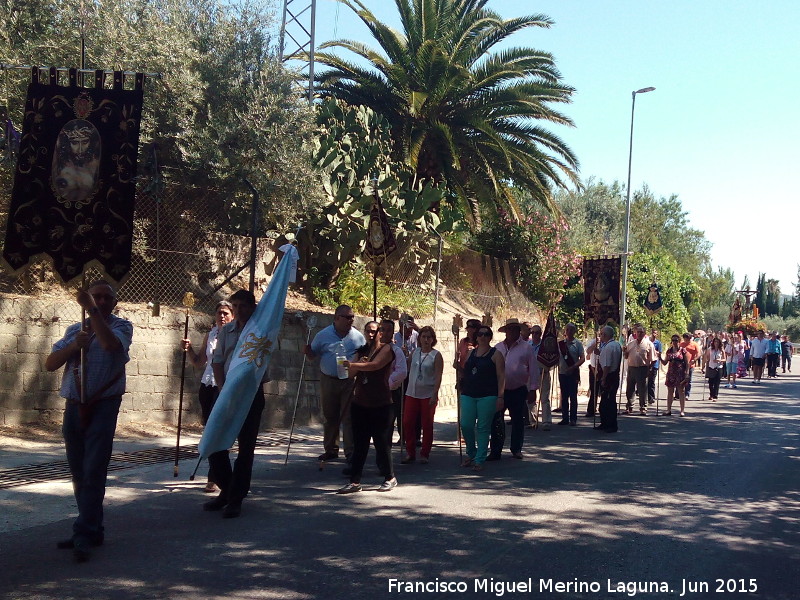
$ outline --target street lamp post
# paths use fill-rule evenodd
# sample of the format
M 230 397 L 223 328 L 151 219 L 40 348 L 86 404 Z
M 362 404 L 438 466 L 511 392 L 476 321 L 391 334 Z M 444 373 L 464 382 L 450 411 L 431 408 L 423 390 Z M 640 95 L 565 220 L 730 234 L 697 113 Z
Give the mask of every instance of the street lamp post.
M 653 87 L 647 87 L 632 92 L 631 124 L 630 131 L 629 159 L 628 170 L 625 225 L 624 236 L 624 253 L 622 259 L 622 264 L 623 270 L 620 297 L 620 337 L 624 345 L 622 330 L 625 323 L 626 313 L 626 295 L 630 233 L 631 184 L 631 174 L 632 158 L 635 100 L 637 94 L 650 92 L 656 89 Z

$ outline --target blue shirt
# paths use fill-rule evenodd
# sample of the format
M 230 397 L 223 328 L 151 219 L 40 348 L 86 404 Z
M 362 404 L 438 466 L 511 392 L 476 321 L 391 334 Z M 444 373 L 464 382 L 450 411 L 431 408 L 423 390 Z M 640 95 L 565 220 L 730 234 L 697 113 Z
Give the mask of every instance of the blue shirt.
M 660 355 L 662 351 L 662 343 L 657 339 L 653 341 L 652 342 L 658 355 Z M 660 361 L 656 360 L 652 367 L 654 369 L 658 369 L 660 366 Z
M 129 321 L 112 314 L 105 320 L 114 335 L 120 342 L 122 348 L 113 352 L 104 351 L 93 333 L 90 337 L 90 344 L 86 352 L 86 367 L 87 379 L 85 383 L 87 398 L 91 398 L 109 382 L 114 381 L 113 385 L 102 392 L 102 397 L 119 396 L 125 393 L 126 382 L 125 373 L 125 365 L 129 360 L 129 349 L 132 341 L 133 327 Z M 75 377 L 80 368 L 79 352 L 65 362 L 60 391 L 60 396 L 75 403 L 80 400 L 80 394 Z M 81 327 L 81 323 L 76 323 L 67 328 L 64 336 L 51 347 L 53 352 L 62 350 L 73 342 Z
M 768 346 L 767 353 L 772 354 L 781 354 L 782 350 L 781 347 L 781 343 L 779 339 L 771 339 L 771 337 L 768 341 Z
M 320 357 L 320 368 L 322 373 L 331 377 L 338 377 L 338 373 L 336 361 L 335 346 L 341 341 L 344 345 L 347 359 L 351 361 L 355 358 L 357 350 L 366 344 L 366 340 L 361 332 L 352 327 L 346 335 L 342 338 L 337 332 L 332 324 L 317 333 L 314 338 L 311 344 L 311 350 L 315 355 Z

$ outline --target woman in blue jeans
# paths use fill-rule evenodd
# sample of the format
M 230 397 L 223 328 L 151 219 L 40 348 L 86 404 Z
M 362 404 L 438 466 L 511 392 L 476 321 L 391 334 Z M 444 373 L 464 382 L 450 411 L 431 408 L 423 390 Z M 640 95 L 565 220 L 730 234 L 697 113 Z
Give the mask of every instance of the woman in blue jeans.
M 503 395 L 505 384 L 505 368 L 503 355 L 490 346 L 492 331 L 488 326 L 481 326 L 476 333 L 477 345 L 470 353 L 464 366 L 460 389 L 461 393 L 461 428 L 466 445 L 467 457 L 461 465 L 477 471 L 482 470 L 487 456 L 491 425 L 495 413 L 503 408 Z

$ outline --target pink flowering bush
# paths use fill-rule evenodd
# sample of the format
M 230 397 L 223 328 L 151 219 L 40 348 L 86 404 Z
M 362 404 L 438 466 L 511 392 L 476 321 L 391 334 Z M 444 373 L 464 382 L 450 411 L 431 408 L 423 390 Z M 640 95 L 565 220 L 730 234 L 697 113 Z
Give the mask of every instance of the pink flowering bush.
M 581 257 L 570 247 L 567 238 L 570 228 L 564 216 L 555 216 L 532 208 L 527 213 L 522 223 L 517 222 L 507 212 L 499 211 L 496 219 L 475 236 L 479 250 L 510 261 L 519 287 L 531 301 L 547 309 L 561 302 L 568 287 L 572 286 L 580 275 Z

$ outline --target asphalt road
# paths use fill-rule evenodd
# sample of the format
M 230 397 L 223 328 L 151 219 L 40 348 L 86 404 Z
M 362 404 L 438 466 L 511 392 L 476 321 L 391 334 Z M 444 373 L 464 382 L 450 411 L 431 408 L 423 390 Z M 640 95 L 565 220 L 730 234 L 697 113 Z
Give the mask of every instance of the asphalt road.
M 68 536 L 74 507 L 67 483 L 39 484 L 6 490 L 0 497 L 5 526 L 0 533 L 0 598 L 206 598 L 354 599 L 393 598 L 715 598 L 800 599 L 800 432 L 798 428 L 800 378 L 785 376 L 757 387 L 747 380 L 736 390 L 722 390 L 719 402 L 689 401 L 686 417 L 621 416 L 618 434 L 601 434 L 591 430 L 591 419 L 581 418 L 578 426 L 526 432 L 525 461 L 513 460 L 509 453 L 477 475 L 458 467 L 458 451 L 452 422 L 437 424 L 438 442 L 429 465 L 396 465 L 400 485 L 388 495 L 374 492 L 380 479 L 370 465 L 363 493 L 341 497 L 332 492 L 344 482 L 336 462 L 320 472 L 314 459 L 322 444 L 298 444 L 285 468 L 282 448 L 258 451 L 252 491 L 238 520 L 200 511 L 202 484 L 186 482 L 189 464 L 175 480 L 167 463 L 114 474 L 106 507 L 106 545 L 95 550 L 90 562 L 76 565 L 70 552 L 55 550 L 54 541 Z M 695 378 L 695 397 L 699 399 L 703 383 Z M 642 592 L 630 586 L 640 583 L 650 591 Z

